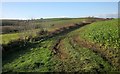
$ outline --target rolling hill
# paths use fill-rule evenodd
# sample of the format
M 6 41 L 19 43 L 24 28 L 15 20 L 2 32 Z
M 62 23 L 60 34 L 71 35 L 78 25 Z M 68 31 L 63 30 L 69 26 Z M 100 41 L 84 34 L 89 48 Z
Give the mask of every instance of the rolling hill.
M 68 72 L 77 72 L 75 71 L 84 72 L 97 72 L 116 71 L 120 71 L 119 56 L 119 47 L 120 41 L 118 33 L 118 26 L 117 19 L 112 19 L 114 20 L 98 21 L 94 21 L 93 23 L 84 25 L 82 26 L 80 25 L 83 20 L 75 20 L 78 22 L 73 22 L 73 25 L 66 26 L 65 23 L 63 25 L 63 21 L 61 21 L 62 25 L 56 27 L 57 28 L 58 27 L 61 29 L 55 29 L 59 31 L 56 31 L 52 32 L 52 36 L 48 36 L 50 35 L 40 38 L 38 38 L 30 42 L 25 43 L 27 44 L 22 44 L 25 42 L 21 42 L 21 44 L 17 46 L 9 46 L 10 50 L 11 49 L 15 51 L 7 52 L 3 55 L 3 72 L 59 72 L 63 71 Z M 52 26 L 52 30 L 57 25 L 54 23 L 55 26 L 53 28 Z M 62 27 L 60 26 L 64 26 L 64 28 Z M 69 24 L 72 22 L 68 21 L 71 22 L 67 24 Z M 75 25 L 76 23 L 76 26 L 73 26 Z M 62 28 L 62 32 L 61 30 Z

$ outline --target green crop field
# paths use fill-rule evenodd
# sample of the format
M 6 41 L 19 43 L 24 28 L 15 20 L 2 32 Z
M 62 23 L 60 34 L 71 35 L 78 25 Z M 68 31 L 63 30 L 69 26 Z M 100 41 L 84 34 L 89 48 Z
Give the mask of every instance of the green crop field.
M 2 15 L 0 18 L 1 22 L 0 27 L 0 39 L 1 53 L 0 51 L 1 58 L 0 73 L 5 74 L 33 73 L 33 74 L 40 73 L 62 73 L 85 74 L 83 73 L 98 74 L 120 74 L 120 13 L 119 15 L 120 11 L 118 8 L 120 8 L 120 2 L 53 2 L 31 2 L 27 1 L 29 2 L 3 2 L 1 8 L 2 6 Z
M 3 72 L 59 72 L 63 71 L 68 72 L 78 72 L 76 71 L 83 72 L 101 72 L 112 71 L 112 72 L 116 71 L 120 71 L 119 56 L 119 47 L 120 41 L 118 33 L 118 21 L 117 19 L 113 19 L 113 20 L 102 21 L 98 21 L 87 25 L 73 28 L 70 28 L 61 33 L 56 34 L 51 37 L 43 37 L 47 39 L 34 40 L 29 42 L 24 42 L 26 43 L 22 46 L 18 45 L 18 47 L 13 46 L 13 47 L 9 45 L 8 47 L 12 48 L 13 51 L 7 52 L 3 54 Z M 44 28 L 49 28 L 49 30 L 62 27 L 66 27 L 71 24 L 74 24 L 79 23 L 83 21 L 85 21 L 85 19 L 75 19 L 67 20 L 69 19 L 64 20 L 56 19 L 50 19 L 55 21 L 48 23 L 49 22 L 44 22 Z M 13 38 L 17 39 L 19 35 L 17 33 L 13 34 L 7 34 L 3 35 L 3 40 L 7 40 L 4 42 L 8 43 L 14 35 L 15 37 Z M 54 23 L 54 26 L 50 27 L 50 25 L 53 25 Z M 39 24 L 41 23 L 36 23 Z
M 116 19 L 107 21 L 100 22 L 96 22 L 89 25 L 83 27 L 75 31 L 70 33 L 70 36 L 77 39 L 79 42 L 79 40 L 85 42 L 83 43 L 88 43 L 85 46 L 99 52 L 102 55 L 106 56 L 107 60 L 108 58 L 109 60 L 112 64 L 117 66 L 118 68 L 119 64 L 119 46 L 120 42 L 118 25 L 118 20 Z

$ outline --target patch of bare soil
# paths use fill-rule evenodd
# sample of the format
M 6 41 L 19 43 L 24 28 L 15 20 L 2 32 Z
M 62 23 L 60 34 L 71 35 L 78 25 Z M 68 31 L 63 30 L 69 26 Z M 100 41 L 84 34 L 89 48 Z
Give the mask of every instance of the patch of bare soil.
M 53 52 L 57 57 L 58 55 L 59 59 L 61 59 L 63 62 L 68 56 L 68 55 L 64 50 L 63 44 L 64 46 L 63 41 L 62 39 L 58 39 L 56 43 L 53 48 Z

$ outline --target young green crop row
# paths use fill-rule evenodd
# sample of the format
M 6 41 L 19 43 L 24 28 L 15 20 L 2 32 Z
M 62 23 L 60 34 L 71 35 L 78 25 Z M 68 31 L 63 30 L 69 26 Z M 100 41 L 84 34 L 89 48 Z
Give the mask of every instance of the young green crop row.
M 72 35 L 78 35 L 82 38 L 86 40 L 91 41 L 91 42 L 100 44 L 100 46 L 105 46 L 107 48 L 117 49 L 115 51 L 119 48 L 120 40 L 119 35 L 118 20 L 116 19 L 107 21 L 100 22 L 96 22 L 89 25 L 87 25 L 75 31 L 70 33 Z
M 95 49 L 99 49 L 100 47 L 100 50 L 97 50 L 101 53 L 105 55 L 104 56 L 108 59 L 109 59 L 112 64 L 117 66 L 118 68 L 119 66 L 119 48 L 120 40 L 119 35 L 118 20 L 116 19 L 107 21 L 100 22 L 96 22 L 89 25 L 87 25 L 83 27 L 82 28 L 77 30 L 74 32 L 70 33 L 70 36 L 78 35 L 79 37 L 80 38 L 84 40 L 89 43 L 89 42 L 93 44 L 99 46 Z
M 118 27 L 118 21 L 116 18 L 115 20 L 111 20 L 102 22 L 97 22 L 82 28 L 81 30 L 85 29 L 83 30 L 85 31 L 81 33 L 81 36 L 86 39 L 93 41 L 94 43 L 98 43 L 101 45 L 99 46 L 104 46 L 104 47 L 109 49 L 110 48 L 114 50 L 112 51 L 118 51 L 119 47 L 120 41 L 118 30 L 119 30 Z

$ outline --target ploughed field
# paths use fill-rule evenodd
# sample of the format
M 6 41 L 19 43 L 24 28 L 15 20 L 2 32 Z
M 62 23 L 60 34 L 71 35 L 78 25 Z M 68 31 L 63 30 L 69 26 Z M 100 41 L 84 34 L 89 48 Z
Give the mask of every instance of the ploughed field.
M 3 47 L 3 53 L 2 58 L 3 58 L 2 62 L 3 72 L 62 72 L 60 71 L 69 72 L 102 72 L 109 71 L 113 72 L 120 71 L 119 47 L 120 41 L 118 30 L 118 20 L 116 19 L 109 20 L 94 18 L 85 18 L 83 19 L 52 19 L 46 22 L 41 22 L 45 24 L 43 24 L 39 23 L 38 20 L 34 21 L 35 25 L 40 25 L 40 27 L 31 30 L 31 29 L 24 31 L 17 32 L 8 34 L 2 34 L 1 36 L 4 41 L 5 42 L 2 41 L 1 43 Z M 43 25 L 42 28 L 41 27 L 41 25 Z M 40 30 L 42 29 L 46 31 Z M 12 36 L 16 35 L 15 36 L 15 37 Z

